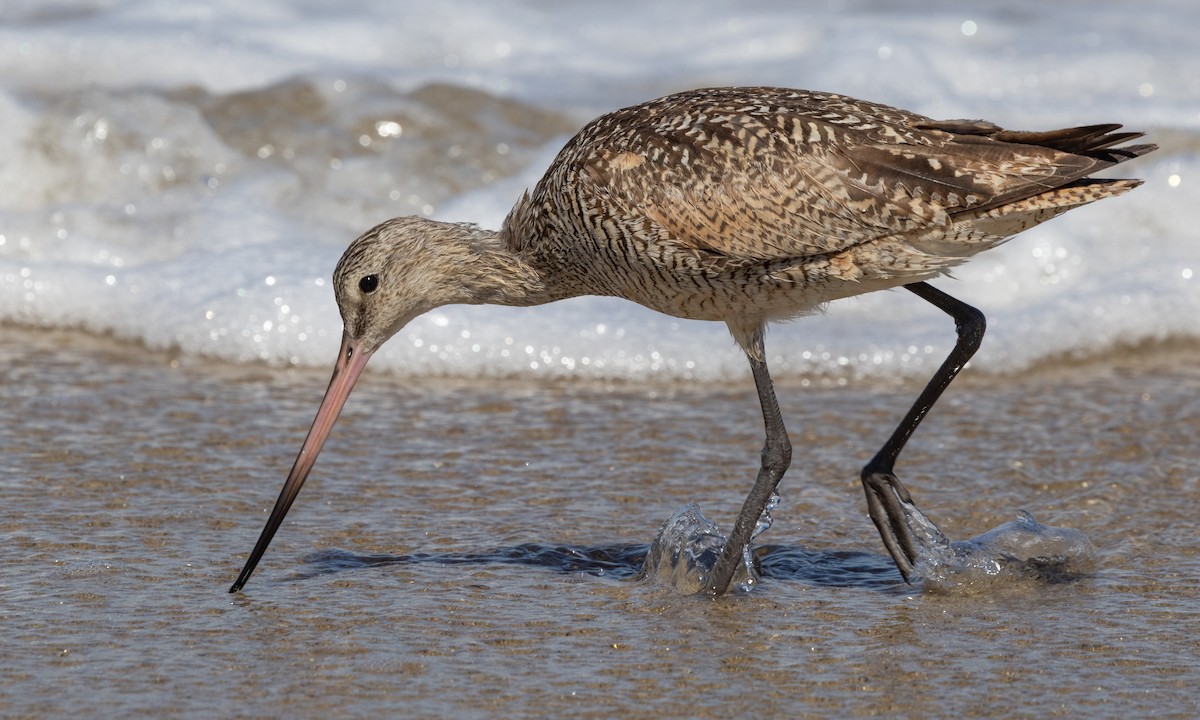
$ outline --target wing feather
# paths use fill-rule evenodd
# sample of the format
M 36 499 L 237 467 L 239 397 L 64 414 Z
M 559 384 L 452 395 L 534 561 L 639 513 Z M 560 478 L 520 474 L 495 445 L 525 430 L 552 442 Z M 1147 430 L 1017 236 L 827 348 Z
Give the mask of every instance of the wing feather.
M 1045 132 L 1012 132 L 982 121 L 938 121 L 885 106 L 820 93 L 762 88 L 754 90 L 755 103 L 746 103 L 747 92 L 726 95 L 719 89 L 671 96 L 605 116 L 575 138 L 588 152 L 577 157 L 571 179 L 579 197 L 590 197 L 629 220 L 649 225 L 657 236 L 696 250 L 748 260 L 764 261 L 832 254 L 881 237 L 923 233 L 951 224 L 956 214 L 1002 206 L 1069 184 L 1144 149 L 1111 147 L 1138 134 L 1113 132 L 1120 126 L 1104 125 Z

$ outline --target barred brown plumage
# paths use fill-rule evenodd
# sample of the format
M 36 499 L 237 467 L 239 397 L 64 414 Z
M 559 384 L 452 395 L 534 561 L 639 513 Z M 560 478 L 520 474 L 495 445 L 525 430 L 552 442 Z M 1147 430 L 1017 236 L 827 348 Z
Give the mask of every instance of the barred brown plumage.
M 910 578 L 916 550 L 902 510 L 910 495 L 892 471 L 907 438 L 978 346 L 984 330 L 983 314 L 923 282 L 1026 229 L 1082 204 L 1121 194 L 1141 183 L 1137 180 L 1091 178 L 1095 172 L 1154 150 L 1153 144 L 1122 145 L 1141 133 L 1118 132 L 1119 124 L 1096 125 L 1044 132 L 1012 132 L 980 120 L 939 121 L 891 107 L 832 94 L 777 88 L 706 88 L 680 93 L 606 114 L 588 124 L 563 148 L 536 187 L 517 202 L 499 232 L 407 216 L 384 222 L 352 242 L 334 272 L 334 291 L 346 327 L 330 386 L 265 528 L 231 592 L 243 587 L 297 495 L 356 380 L 373 352 L 410 320 L 437 307 L 456 303 L 530 306 L 581 295 L 618 296 L 677 317 L 724 321 L 750 361 L 767 428 L 761 469 L 705 587 L 712 595 L 726 592 L 758 520 L 790 462 L 791 449 L 766 365 L 762 339 L 767 322 L 804 315 L 835 299 L 902 285 L 953 316 L 960 335 L 954 349 L 884 446 L 861 474 L 871 516 L 903 577 Z

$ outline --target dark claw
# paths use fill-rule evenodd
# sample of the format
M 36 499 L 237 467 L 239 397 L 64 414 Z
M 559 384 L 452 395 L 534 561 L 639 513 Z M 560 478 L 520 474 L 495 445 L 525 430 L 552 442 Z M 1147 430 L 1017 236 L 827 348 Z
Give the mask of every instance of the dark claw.
M 911 503 L 911 496 L 905 487 L 893 473 L 863 470 L 862 478 L 870 516 L 879 531 L 884 544 L 905 581 L 910 583 L 914 574 L 917 552 L 914 539 L 905 519 L 902 503 Z

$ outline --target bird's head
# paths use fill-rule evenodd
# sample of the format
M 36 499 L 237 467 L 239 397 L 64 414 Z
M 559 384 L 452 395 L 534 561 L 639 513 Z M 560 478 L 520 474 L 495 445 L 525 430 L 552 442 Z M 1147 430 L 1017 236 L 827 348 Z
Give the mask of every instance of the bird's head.
M 333 277 L 333 287 L 347 336 L 353 340 L 358 352 L 370 354 L 416 317 L 443 305 L 470 301 L 463 284 L 464 252 L 470 245 L 462 241 L 474 231 L 471 226 L 437 222 L 418 217 L 402 217 L 389 220 L 371 229 L 352 242 L 337 265 Z

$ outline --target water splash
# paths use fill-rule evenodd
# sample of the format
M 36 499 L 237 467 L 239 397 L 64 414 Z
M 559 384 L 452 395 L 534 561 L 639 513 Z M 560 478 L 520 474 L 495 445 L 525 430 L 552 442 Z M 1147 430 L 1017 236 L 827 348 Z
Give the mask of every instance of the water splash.
M 1023 579 L 1057 582 L 1071 580 L 1094 569 L 1094 548 L 1084 533 L 1076 529 L 1051 527 L 1040 523 L 1023 510 L 1014 519 L 966 541 L 952 541 L 912 503 L 902 503 L 906 521 L 916 541 L 918 553 L 915 569 L 926 590 L 938 592 L 967 593 L 985 591 L 997 585 Z
M 1046 526 L 1037 521 L 1024 510 L 1014 519 L 966 541 L 952 541 L 914 504 L 902 501 L 905 519 L 917 546 L 914 579 L 926 591 L 948 593 L 977 593 L 1018 581 L 1031 579 L 1046 582 L 1070 581 L 1094 569 L 1094 550 L 1086 535 L 1079 530 Z M 706 518 L 697 504 L 692 503 L 677 511 L 661 526 L 646 555 L 645 562 L 638 576 L 672 588 L 681 595 L 701 593 L 727 539 L 716 524 Z M 773 556 L 783 556 L 796 549 L 777 547 L 755 549 L 749 543 L 743 551 L 743 562 L 733 580 L 733 586 L 745 592 L 759 581 L 761 568 L 773 562 Z M 780 497 L 774 493 L 756 526 L 752 540 L 771 527 L 771 511 L 779 505 Z M 824 559 L 837 568 L 855 566 L 861 560 L 831 555 Z M 858 573 L 863 577 L 873 577 L 881 572 L 894 578 L 894 568 L 880 568 Z
M 759 574 L 755 564 L 752 549 L 754 540 L 771 527 L 773 520 L 771 513 L 781 502 L 781 497 L 778 492 L 773 490 L 751 534 L 750 539 L 742 549 L 744 580 L 739 580 L 739 576 L 735 576 L 734 581 L 741 590 L 747 591 L 758 582 Z
M 771 527 L 773 521 L 771 513 L 781 502 L 781 498 L 777 491 L 772 491 L 765 507 L 757 522 L 750 539 L 752 541 Z M 747 544 L 747 549 L 749 548 L 749 544 Z
M 648 551 L 641 576 L 670 587 L 680 594 L 689 595 L 701 592 L 726 542 L 726 538 L 717 525 L 705 517 L 697 504 L 691 503 L 676 512 L 661 526 Z M 742 566 L 734 576 L 733 583 L 745 589 L 758 580 L 748 545 Z M 768 527 L 770 517 L 764 512 Z

